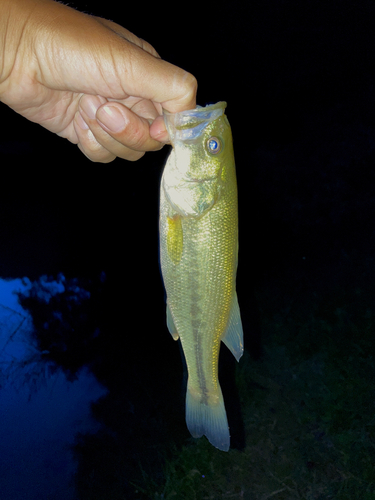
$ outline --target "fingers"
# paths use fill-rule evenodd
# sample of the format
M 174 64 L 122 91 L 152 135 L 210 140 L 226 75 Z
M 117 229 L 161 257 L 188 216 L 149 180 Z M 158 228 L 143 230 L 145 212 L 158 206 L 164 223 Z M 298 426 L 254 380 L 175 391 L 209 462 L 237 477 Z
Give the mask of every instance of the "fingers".
M 169 136 L 165 126 L 164 120 L 163 116 L 158 116 L 153 122 L 150 126 L 150 136 L 154 139 L 162 143 L 168 143 L 169 141 Z
M 36 37 L 34 50 L 38 69 L 38 81 L 47 88 L 94 95 L 100 95 L 110 99 L 123 100 L 130 96 L 136 96 L 160 104 L 169 112 L 176 112 L 195 107 L 197 83 L 193 75 L 178 67 L 160 58 L 153 47 L 124 28 L 112 22 L 82 14 L 57 2 L 51 2 L 54 11 L 44 37 Z
M 23 43 L 24 51 L 18 60 L 17 70 L 11 72 L 24 75 L 25 86 L 13 85 L 12 88 L 25 89 L 21 109 L 38 110 L 36 121 L 51 130 L 76 142 L 85 155 L 93 161 L 106 162 L 112 161 L 116 156 L 133 161 L 143 156 L 144 152 L 160 149 L 168 140 L 161 115 L 163 108 L 172 113 L 194 108 L 197 88 L 196 79 L 189 73 L 161 59 L 153 47 L 115 23 L 83 14 L 58 2 L 42 0 L 32 0 L 33 15 L 29 17 L 27 33 L 39 33 L 38 37 L 32 36 L 32 44 Z M 26 61 L 26 72 L 21 64 Z M 77 99 L 82 96 L 77 110 Z M 48 16 L 44 11 L 48 3 Z M 43 101 L 43 107 L 37 104 Z M 33 111 L 28 111 L 29 118 Z
M 128 67 L 121 70 L 119 74 L 127 75 L 126 81 L 123 82 L 123 87 L 129 95 L 140 95 L 149 100 L 155 103 L 160 103 L 163 108 L 172 113 L 196 108 L 197 80 L 193 75 L 182 69 L 168 62 L 153 56 L 137 47 L 133 46 L 131 50 L 136 52 L 133 57 L 129 59 L 131 63 Z
M 138 46 L 147 52 L 156 57 L 160 58 L 159 54 L 156 51 L 153 46 L 146 41 L 138 37 L 128 30 L 120 25 L 109 20 L 99 17 L 93 16 L 96 20 L 98 22 L 120 36 Z
M 168 111 L 173 113 L 196 108 L 196 104 L 197 86 L 198 86 L 196 78 L 191 74 L 179 68 L 178 67 L 173 76 L 173 80 L 170 84 L 174 90 L 174 94 L 168 95 L 166 99 L 162 101 L 162 107 Z
M 152 151 L 160 149 L 163 145 L 158 141 L 150 137 L 150 122 L 160 114 L 150 102 L 142 100 L 135 100 L 132 110 L 118 102 L 108 101 L 104 97 L 85 95 L 80 100 L 79 107 L 74 120 L 74 126 L 78 139 L 78 145 L 82 152 L 92 161 L 106 163 L 112 161 L 116 156 L 131 161 L 137 160 L 143 156 L 146 151 Z

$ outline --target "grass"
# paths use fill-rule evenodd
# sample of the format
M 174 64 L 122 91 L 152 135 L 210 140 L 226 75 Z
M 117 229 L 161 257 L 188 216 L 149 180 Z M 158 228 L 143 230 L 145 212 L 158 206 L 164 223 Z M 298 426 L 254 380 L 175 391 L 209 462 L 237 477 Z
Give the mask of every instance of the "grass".
M 246 433 L 246 447 L 242 450 L 231 449 L 228 453 L 218 451 L 202 438 L 178 449 L 166 460 L 163 479 L 155 480 L 143 471 L 143 481 L 134 485 L 136 498 L 196 500 L 241 498 L 252 500 L 369 500 L 375 498 L 375 353 L 374 345 L 375 319 L 373 285 L 359 279 L 355 287 L 334 285 L 330 289 L 314 293 L 298 294 L 286 291 L 281 285 L 277 294 L 264 287 L 256 292 L 261 311 L 261 325 L 263 334 L 264 356 L 256 362 L 246 353 L 238 366 L 236 375 Z

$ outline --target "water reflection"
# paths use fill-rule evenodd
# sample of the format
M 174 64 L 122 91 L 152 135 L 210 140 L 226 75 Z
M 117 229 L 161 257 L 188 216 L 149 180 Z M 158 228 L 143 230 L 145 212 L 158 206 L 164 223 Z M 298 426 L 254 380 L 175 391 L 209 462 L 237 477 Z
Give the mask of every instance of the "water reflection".
M 78 433 L 95 432 L 100 426 L 91 416 L 90 404 L 107 392 L 89 371 L 77 369 L 68 381 L 67 373 L 49 358 L 49 351 L 41 349 L 41 345 L 32 334 L 33 322 L 30 315 L 19 303 L 17 292 L 23 292 L 25 298 L 38 294 L 39 304 L 47 304 L 65 291 L 64 307 L 70 312 L 77 303 L 86 298 L 85 291 L 72 282 L 67 283 L 61 274 L 57 280 L 41 279 L 36 285 L 27 280 L 0 280 L 0 486 L 2 498 L 16 500 L 75 500 L 73 477 L 76 467 L 70 447 Z M 50 312 L 60 325 L 66 319 L 61 308 Z M 43 324 L 46 333 L 51 332 L 54 325 Z M 64 326 L 69 329 L 72 325 Z

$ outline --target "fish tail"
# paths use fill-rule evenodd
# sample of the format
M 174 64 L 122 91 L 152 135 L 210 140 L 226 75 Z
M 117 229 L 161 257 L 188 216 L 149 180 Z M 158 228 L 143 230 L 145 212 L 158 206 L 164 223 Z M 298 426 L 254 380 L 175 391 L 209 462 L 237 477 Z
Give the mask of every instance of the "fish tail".
M 222 451 L 228 451 L 230 446 L 230 438 L 227 417 L 222 394 L 220 386 L 218 386 L 217 402 L 214 404 L 206 404 L 199 399 L 194 397 L 188 383 L 186 399 L 186 422 L 189 430 L 193 437 L 198 438 L 205 435 L 211 444 Z

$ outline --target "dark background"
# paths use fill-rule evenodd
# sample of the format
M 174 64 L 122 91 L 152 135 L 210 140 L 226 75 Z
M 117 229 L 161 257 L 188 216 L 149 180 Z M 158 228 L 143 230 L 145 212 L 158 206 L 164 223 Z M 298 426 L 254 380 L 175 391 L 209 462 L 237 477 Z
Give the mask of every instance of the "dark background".
M 170 1 L 150 8 L 136 4 L 124 4 L 110 0 L 98 8 L 76 0 L 74 7 L 115 21 L 152 44 L 162 57 L 194 74 L 198 81 L 198 105 L 227 100 L 227 115 L 232 126 L 239 190 L 240 242 L 238 293 L 245 331 L 245 346 L 255 358 L 262 353 L 262 341 L 257 323 L 257 307 L 253 289 L 265 283 L 271 287 L 277 276 L 289 274 L 300 293 L 313 286 L 318 292 L 339 278 L 342 263 L 374 258 L 375 175 L 374 170 L 375 147 L 374 28 L 375 3 L 368 1 L 311 1 L 203 2 L 179 4 Z M 119 159 L 109 164 L 93 164 L 73 145 L 1 106 L 3 129 L 0 142 L 0 160 L 3 173 L 2 194 L 0 200 L 0 276 L 37 278 L 42 274 L 63 274 L 87 280 L 96 293 L 90 321 L 100 326 L 100 336 L 77 343 L 79 353 L 55 356 L 73 374 L 84 362 L 92 363 L 98 377 L 113 391 L 107 405 L 113 405 L 111 428 L 118 432 L 125 418 L 130 422 L 127 432 L 121 431 L 131 455 L 140 444 L 146 448 L 169 439 L 177 441 L 188 437 L 183 415 L 182 366 L 178 345 L 171 340 L 165 325 L 164 292 L 159 269 L 158 252 L 158 201 L 160 176 L 169 148 L 150 153 L 134 164 Z M 137 418 L 125 409 L 124 400 L 137 406 Z M 241 433 L 238 429 L 238 443 L 241 447 Z
M 193 4 L 177 15 L 172 3 L 165 3 L 161 9 L 140 13 L 137 4 L 122 9 L 117 2 L 108 2 L 99 8 L 83 2 L 73 4 L 79 9 L 117 21 L 155 46 L 163 58 L 193 73 L 198 79 L 198 103 L 202 105 L 223 100 L 228 102 L 227 113 L 233 131 L 239 188 L 241 239 L 240 281 L 245 275 L 250 279 L 289 258 L 318 254 L 323 257 L 341 246 L 369 244 L 372 236 L 373 194 L 374 175 L 371 162 L 374 150 L 374 36 L 372 22 L 375 8 L 371 2 L 327 2 L 261 1 L 247 4 L 222 2 Z M 149 286 L 159 280 L 155 271 L 157 259 L 158 184 L 168 148 L 148 154 L 135 164 L 119 160 L 109 164 L 95 164 L 86 159 L 75 146 L 17 115 L 2 105 L 3 126 L 0 148 L 4 177 L 0 222 L 2 227 L 1 274 L 17 275 L 64 270 L 81 274 L 112 265 L 138 273 L 132 287 L 144 277 Z

